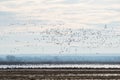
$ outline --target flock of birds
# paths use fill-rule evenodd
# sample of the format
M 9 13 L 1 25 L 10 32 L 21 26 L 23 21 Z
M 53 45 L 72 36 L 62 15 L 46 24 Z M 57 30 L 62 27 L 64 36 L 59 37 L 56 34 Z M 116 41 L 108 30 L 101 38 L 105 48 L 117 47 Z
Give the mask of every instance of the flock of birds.
M 42 25 L 42 27 L 38 26 L 34 26 L 40 30 L 35 31 L 30 30 L 26 30 L 26 32 L 17 33 L 17 31 L 13 32 L 14 31 L 8 31 L 8 33 L 5 33 L 1 31 L 0 36 L 0 42 L 6 42 L 10 40 L 11 40 L 11 46 L 15 44 L 15 45 L 19 45 L 15 47 L 13 47 L 10 51 L 10 53 L 19 53 L 24 47 L 25 49 L 31 47 L 30 49 L 33 48 L 33 49 L 37 47 L 37 48 L 42 50 L 43 51 L 39 53 L 43 53 L 45 52 L 45 48 L 47 48 L 47 46 L 51 46 L 51 45 L 56 47 L 57 46 L 61 47 L 57 50 L 59 54 L 66 53 L 70 53 L 73 49 L 73 53 L 79 53 L 79 49 L 82 48 L 88 48 L 92 49 L 97 48 L 116 48 L 120 47 L 120 34 L 118 30 L 114 28 L 110 28 L 105 25 L 105 27 L 101 29 L 91 29 L 81 28 L 77 29 L 67 28 L 64 27 L 64 24 L 58 24 L 60 25 L 54 24 L 56 25 L 47 25 L 50 27 L 46 28 L 48 26 L 46 25 Z M 14 26 L 14 24 L 10 24 L 9 26 Z M 22 27 L 26 26 L 27 25 L 23 24 Z M 52 26 L 54 26 L 53 28 L 49 28 Z M 22 47 L 23 48 L 19 47 L 20 44 Z M 16 38 L 19 36 L 21 38 Z M 29 28 L 28 25 L 27 28 Z

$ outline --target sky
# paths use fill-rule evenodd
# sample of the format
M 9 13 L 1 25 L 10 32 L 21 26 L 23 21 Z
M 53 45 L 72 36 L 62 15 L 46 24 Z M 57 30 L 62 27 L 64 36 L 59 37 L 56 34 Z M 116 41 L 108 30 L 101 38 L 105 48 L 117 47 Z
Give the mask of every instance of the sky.
M 120 0 L 19 0 L 21 1 L 15 0 L 0 0 L 0 54 L 56 54 L 108 54 L 119 54 L 120 52 Z

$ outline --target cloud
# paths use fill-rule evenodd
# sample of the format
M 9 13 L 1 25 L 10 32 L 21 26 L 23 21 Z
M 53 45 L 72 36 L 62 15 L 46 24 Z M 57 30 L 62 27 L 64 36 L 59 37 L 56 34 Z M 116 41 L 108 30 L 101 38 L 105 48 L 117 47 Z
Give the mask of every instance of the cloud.
M 35 20 L 43 19 L 44 20 L 49 20 L 53 21 L 60 20 L 68 23 L 72 21 L 82 23 L 80 24 L 86 23 L 86 24 L 90 23 L 97 24 L 103 23 L 106 24 L 106 23 L 108 24 L 114 21 L 120 21 L 119 15 L 120 13 L 120 5 L 119 7 L 120 1 L 118 0 L 98 0 L 100 1 L 93 0 L 87 1 L 89 0 L 56 0 L 52 1 L 36 0 L 23 0 L 19 1 L 13 0 L 11 1 L 4 1 L 0 3 L 1 12 L 2 11 L 7 11 L 15 13 L 18 19 L 24 18 L 29 19 L 28 17 L 31 16 L 32 19 Z

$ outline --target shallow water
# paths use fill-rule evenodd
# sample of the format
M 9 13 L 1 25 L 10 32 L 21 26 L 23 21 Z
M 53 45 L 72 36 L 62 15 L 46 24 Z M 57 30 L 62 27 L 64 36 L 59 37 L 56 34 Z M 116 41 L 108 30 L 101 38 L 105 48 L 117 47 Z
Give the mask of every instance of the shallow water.
M 113 64 L 58 64 L 60 65 L 56 64 L 45 64 L 41 65 L 43 64 L 40 65 L 36 64 L 38 65 L 27 64 L 25 65 L 0 65 L 0 68 L 120 68 L 120 66 L 118 63 L 117 65 Z

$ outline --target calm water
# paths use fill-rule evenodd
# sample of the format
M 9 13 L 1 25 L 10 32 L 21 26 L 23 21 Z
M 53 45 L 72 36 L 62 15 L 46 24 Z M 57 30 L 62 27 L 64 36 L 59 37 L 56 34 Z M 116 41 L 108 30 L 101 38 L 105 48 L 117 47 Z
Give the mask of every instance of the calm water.
M 61 64 L 57 65 L 53 64 L 52 65 L 48 64 L 38 65 L 32 65 L 28 64 L 30 65 L 0 65 L 0 68 L 120 68 L 120 65 L 116 64 L 118 65 L 104 64 L 73 64 L 75 65 L 69 64 Z

